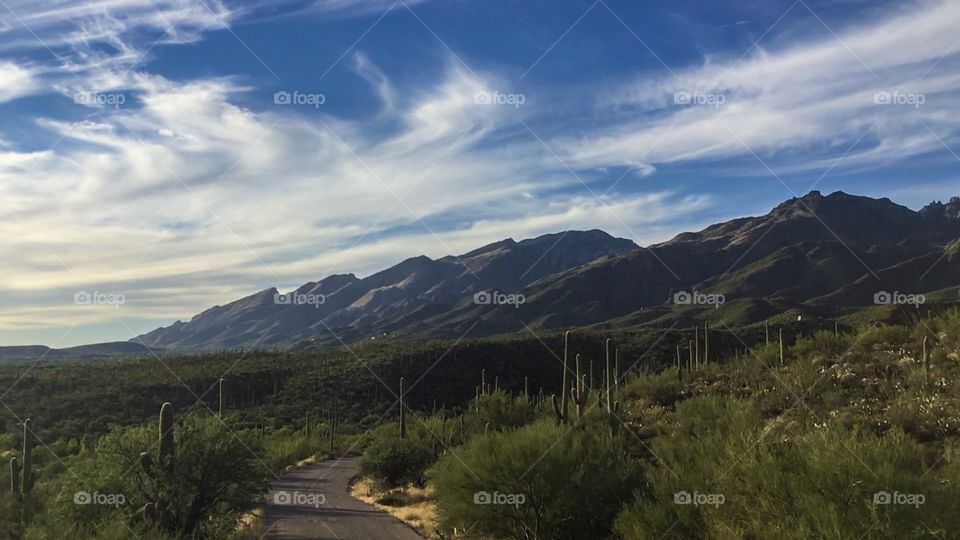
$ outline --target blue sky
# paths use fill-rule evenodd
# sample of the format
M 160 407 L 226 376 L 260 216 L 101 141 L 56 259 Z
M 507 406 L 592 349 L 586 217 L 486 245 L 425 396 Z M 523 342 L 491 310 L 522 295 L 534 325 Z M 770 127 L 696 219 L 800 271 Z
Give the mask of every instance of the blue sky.
M 561 230 L 599 228 L 645 245 L 731 217 L 760 214 L 787 198 L 815 189 L 888 197 L 913 208 L 959 193 L 960 3 L 940 1 L 896 2 L 821 0 L 722 2 L 717 1 L 347 0 L 248 2 L 166 0 L 3 0 L 0 7 L 0 343 L 63 346 L 125 338 L 274 285 L 284 290 L 336 273 L 368 274 L 410 256 L 458 254 L 506 237 L 524 238 Z M 116 302 L 77 304 L 73 296 L 85 291 Z

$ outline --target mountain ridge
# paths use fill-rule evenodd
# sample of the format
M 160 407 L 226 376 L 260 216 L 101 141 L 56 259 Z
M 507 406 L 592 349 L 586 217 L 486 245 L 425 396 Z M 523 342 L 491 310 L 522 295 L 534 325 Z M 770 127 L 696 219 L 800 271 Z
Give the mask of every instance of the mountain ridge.
M 432 259 L 421 254 L 362 278 L 350 273 L 333 274 L 283 293 L 273 286 L 131 339 L 142 351 L 189 351 L 230 348 L 329 347 L 375 338 L 451 339 L 572 326 L 670 324 L 730 316 L 729 324 L 749 324 L 778 313 L 798 311 L 829 318 L 872 306 L 872 296 L 882 290 L 925 293 L 938 300 L 956 301 L 960 282 L 960 198 L 933 202 L 916 211 L 884 198 L 876 199 L 837 191 L 828 195 L 815 191 L 782 202 L 763 215 L 736 218 L 644 247 L 598 230 L 557 232 L 519 241 L 509 237 L 460 254 Z M 696 306 L 674 305 L 671 297 L 682 290 L 723 294 L 727 303 L 711 312 Z M 474 294 L 482 292 L 519 293 L 525 297 L 521 305 L 497 306 L 474 302 Z M 45 347 L 0 348 L 0 356 L 18 348 L 28 356 L 63 356 Z M 324 299 L 304 304 L 289 299 Z

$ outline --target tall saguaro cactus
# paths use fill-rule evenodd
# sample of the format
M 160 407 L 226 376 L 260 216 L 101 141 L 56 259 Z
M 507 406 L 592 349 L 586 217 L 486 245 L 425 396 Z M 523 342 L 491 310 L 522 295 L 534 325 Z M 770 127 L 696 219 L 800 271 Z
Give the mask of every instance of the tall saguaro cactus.
M 611 352 L 612 344 L 612 340 L 608 338 L 605 341 L 605 345 L 606 367 L 604 375 L 605 383 L 605 391 L 606 407 L 608 411 L 612 410 L 612 390 L 611 386 L 612 366 L 612 357 Z
M 399 421 L 400 437 L 401 439 L 406 438 L 406 425 L 405 390 L 405 377 L 400 377 L 399 402 L 400 409 L 399 412 Z
M 19 467 L 21 475 L 20 487 L 23 494 L 29 494 L 34 484 L 35 477 L 32 468 L 33 431 L 30 429 L 31 419 L 25 419 L 23 423 L 23 436 L 22 457 L 23 463 Z
M 709 323 L 704 321 L 704 359 L 703 364 L 706 366 L 709 362 Z
M 16 457 L 12 457 L 10 461 L 11 490 L 12 494 L 16 495 L 20 493 L 20 469 L 18 461 Z
M 222 420 L 225 416 L 226 408 L 226 384 L 224 378 L 219 378 L 219 416 Z
M 699 370 L 700 362 L 700 348 L 699 331 L 699 327 L 695 325 L 694 330 L 695 330 L 694 337 L 694 353 L 695 365 Z
M 581 358 L 580 354 L 575 355 L 576 377 L 571 393 L 571 397 L 576 407 L 577 417 L 580 418 L 583 416 L 584 397 L 584 389 L 586 385 L 586 381 L 585 376 L 581 376 Z
M 173 412 L 173 405 L 166 401 L 161 407 L 158 428 L 159 452 L 159 465 L 169 473 L 173 473 L 175 458 L 174 419 Z M 152 522 L 162 519 L 162 514 L 169 508 L 168 501 L 159 500 L 146 503 L 140 510 L 145 520 Z M 140 454 L 138 462 L 142 471 L 146 474 L 147 478 L 156 479 L 152 458 L 147 451 Z
M 161 407 L 159 419 L 159 450 L 160 464 L 168 470 L 172 471 L 174 467 L 175 453 L 174 426 L 173 405 L 169 402 L 165 402 Z
M 783 332 L 783 328 L 778 329 L 779 349 L 779 356 L 780 364 L 784 364 L 784 355 Z
M 570 331 L 566 331 L 564 335 L 563 369 L 562 376 L 562 386 L 559 404 L 555 394 L 552 399 L 556 415 L 560 423 L 566 423 L 568 419 L 568 395 L 570 391 L 568 381 L 569 359 L 569 347 Z

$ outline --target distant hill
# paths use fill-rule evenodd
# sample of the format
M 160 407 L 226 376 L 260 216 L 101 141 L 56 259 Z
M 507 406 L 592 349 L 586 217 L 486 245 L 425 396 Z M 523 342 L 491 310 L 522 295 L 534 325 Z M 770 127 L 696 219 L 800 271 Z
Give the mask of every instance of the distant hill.
M 111 342 L 58 349 L 54 349 L 44 346 L 16 346 L 0 347 L 0 361 L 7 360 L 29 360 L 36 361 L 42 359 L 47 360 L 97 358 L 109 357 L 114 356 L 121 357 L 151 356 L 155 354 L 161 354 L 166 352 L 158 348 L 149 348 L 141 344 L 133 342 Z
M 550 329 L 601 324 L 622 326 L 687 324 L 704 320 L 719 320 L 733 326 L 753 323 L 784 312 L 831 317 L 875 306 L 875 295 L 901 293 L 894 302 L 922 293 L 937 301 L 956 301 L 960 277 L 960 200 L 931 204 L 918 212 L 892 202 L 838 192 L 825 196 L 816 191 L 780 204 L 766 215 L 735 219 L 644 248 L 600 231 L 570 231 L 517 242 L 509 238 L 462 255 L 433 260 L 421 255 L 363 279 L 350 274 L 331 276 L 293 290 L 301 305 L 272 288 L 135 338 L 134 342 L 157 348 L 192 350 L 230 347 L 331 346 L 373 338 L 454 339 L 523 331 L 528 327 Z M 489 303 L 473 295 L 485 292 L 502 293 Z M 509 303 L 513 293 L 523 294 L 523 303 Z

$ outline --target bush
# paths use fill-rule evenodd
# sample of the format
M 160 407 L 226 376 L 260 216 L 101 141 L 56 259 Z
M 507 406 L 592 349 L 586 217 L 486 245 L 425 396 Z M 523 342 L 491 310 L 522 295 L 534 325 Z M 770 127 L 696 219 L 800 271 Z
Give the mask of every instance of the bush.
M 609 535 L 617 510 L 638 483 L 638 470 L 622 449 L 626 446 L 619 436 L 611 434 L 608 422 L 584 422 L 571 429 L 545 420 L 521 428 L 474 439 L 443 458 L 430 473 L 437 490 L 440 531 L 467 530 L 479 537 L 523 539 L 548 538 L 555 540 L 591 538 L 602 538 Z M 495 497 L 508 504 L 476 504 Z
M 377 437 L 363 452 L 360 463 L 360 468 L 362 473 L 387 486 L 397 486 L 411 483 L 422 484 L 425 471 L 435 459 L 431 450 L 410 439 L 401 439 L 397 436 L 391 436 L 387 432 L 387 436 Z
M 494 429 L 501 430 L 512 427 L 518 427 L 529 423 L 534 420 L 536 413 L 534 405 L 530 399 L 524 396 L 513 397 L 501 391 L 497 391 L 490 394 L 483 395 L 477 400 L 471 402 L 470 407 L 479 421 L 481 428 L 489 422 Z
M 645 404 L 651 405 L 670 406 L 681 397 L 681 392 L 684 385 L 679 381 L 675 370 L 671 368 L 658 373 L 642 373 L 630 379 L 624 386 L 622 399 L 638 400 Z
M 660 459 L 648 468 L 649 491 L 639 492 L 635 501 L 626 507 L 617 520 L 616 530 L 625 540 L 699 538 L 735 539 L 744 538 L 924 538 L 932 531 L 958 530 L 960 517 L 949 508 L 960 495 L 960 466 L 956 449 L 931 454 L 901 431 L 875 435 L 831 421 L 806 433 L 784 437 L 777 421 L 764 423 L 752 403 L 734 399 L 711 397 L 688 400 L 678 406 L 674 431 L 653 441 L 653 453 Z M 875 504 L 875 494 L 922 494 L 923 505 Z M 702 500 L 714 494 L 713 504 L 676 504 L 688 496 Z
M 85 530 L 108 528 L 107 524 L 125 521 L 132 530 L 150 526 L 178 538 L 212 538 L 224 536 L 235 529 L 238 517 L 256 506 L 255 494 L 264 493 L 273 474 L 257 457 L 258 441 L 248 432 L 232 431 L 218 419 L 189 416 L 183 419 L 175 431 L 176 449 L 173 471 L 160 467 L 156 452 L 156 427 L 117 428 L 100 440 L 94 453 L 79 456 L 71 467 L 75 474 L 66 478 L 56 501 L 59 518 L 69 527 Z M 92 504 L 75 505 L 75 495 L 81 492 L 123 497 L 119 505 Z M 144 451 L 152 453 L 154 464 L 149 477 L 138 464 L 139 454 Z M 159 502 L 161 509 L 154 520 L 144 521 L 141 510 L 145 504 Z

